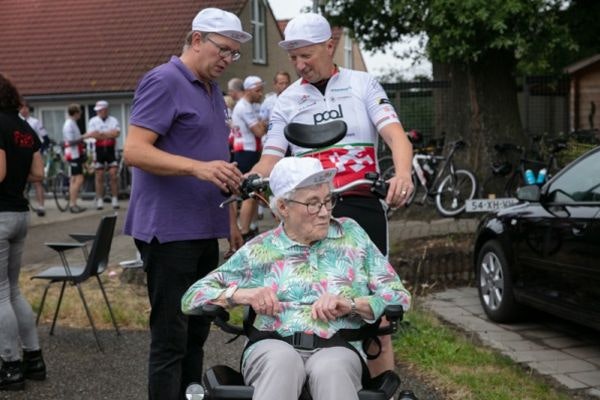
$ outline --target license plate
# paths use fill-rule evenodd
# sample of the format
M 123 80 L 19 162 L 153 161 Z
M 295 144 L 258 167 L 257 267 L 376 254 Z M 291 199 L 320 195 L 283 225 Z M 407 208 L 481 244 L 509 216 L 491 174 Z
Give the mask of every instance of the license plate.
M 472 199 L 466 201 L 466 212 L 491 212 L 506 208 L 518 203 L 518 200 L 515 198 L 496 198 L 494 199 Z

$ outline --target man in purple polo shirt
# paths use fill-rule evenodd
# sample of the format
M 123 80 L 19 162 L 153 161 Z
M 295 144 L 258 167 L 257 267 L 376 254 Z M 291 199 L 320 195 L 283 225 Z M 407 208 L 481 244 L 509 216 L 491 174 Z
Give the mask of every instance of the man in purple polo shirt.
M 151 340 L 149 360 L 149 399 L 178 400 L 184 398 L 185 386 L 201 378 L 204 343 L 210 327 L 203 318 L 184 316 L 181 311 L 181 296 L 192 284 L 217 266 L 219 255 L 217 238 L 229 237 L 236 246 L 241 245 L 241 236 L 234 220 L 230 219 L 227 211 L 218 207 L 224 197 L 223 193 L 239 187 L 242 176 L 235 164 L 229 163 L 228 136 L 224 101 L 219 87 L 215 81 L 231 63 L 240 59 L 240 44 L 251 39 L 251 35 L 243 31 L 240 20 L 233 14 L 216 8 L 206 8 L 198 13 L 186 38 L 182 55 L 148 72 L 141 81 L 135 93 L 124 151 L 125 161 L 133 167 L 133 186 L 124 231 L 133 237 L 144 262 L 151 310 L 150 320 Z

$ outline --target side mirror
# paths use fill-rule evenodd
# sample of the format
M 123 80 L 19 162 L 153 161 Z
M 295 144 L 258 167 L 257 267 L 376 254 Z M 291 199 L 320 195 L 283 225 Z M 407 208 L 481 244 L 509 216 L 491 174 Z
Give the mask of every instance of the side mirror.
M 518 188 L 516 193 L 516 197 L 518 200 L 532 202 L 539 202 L 541 196 L 540 187 L 536 185 L 529 185 Z

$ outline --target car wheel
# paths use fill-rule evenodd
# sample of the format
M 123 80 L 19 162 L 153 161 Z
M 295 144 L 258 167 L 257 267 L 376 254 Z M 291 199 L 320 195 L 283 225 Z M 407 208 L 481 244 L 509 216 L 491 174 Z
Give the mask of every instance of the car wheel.
M 476 276 L 480 301 L 487 316 L 492 320 L 496 322 L 509 322 L 518 318 L 519 314 L 519 307 L 514 298 L 513 285 L 510 269 L 506 255 L 499 242 L 495 240 L 491 240 L 484 244 L 478 254 Z

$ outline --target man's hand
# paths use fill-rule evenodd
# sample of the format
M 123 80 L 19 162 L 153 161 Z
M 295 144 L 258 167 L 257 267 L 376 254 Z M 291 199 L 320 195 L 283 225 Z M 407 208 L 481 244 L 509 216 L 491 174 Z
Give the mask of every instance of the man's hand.
M 386 203 L 393 208 L 397 208 L 405 205 L 407 200 L 410 196 L 414 189 L 411 177 L 411 170 L 400 173 L 396 173 L 395 176 L 387 180 L 389 187 L 386 199 Z
M 350 313 L 351 309 L 350 301 L 345 297 L 328 293 L 324 293 L 312 306 L 311 315 L 313 319 L 319 319 L 324 322 L 331 321 Z
M 192 171 L 192 175 L 200 179 L 209 181 L 215 184 L 222 192 L 238 194 L 240 185 L 242 180 L 242 175 L 235 163 L 230 163 L 225 161 L 217 160 L 216 161 L 200 162 L 193 166 Z
M 281 311 L 280 303 L 274 291 L 269 287 L 260 287 L 262 288 L 239 289 L 234 293 L 233 300 L 238 304 L 247 304 L 251 306 L 257 314 L 273 316 L 277 314 Z

